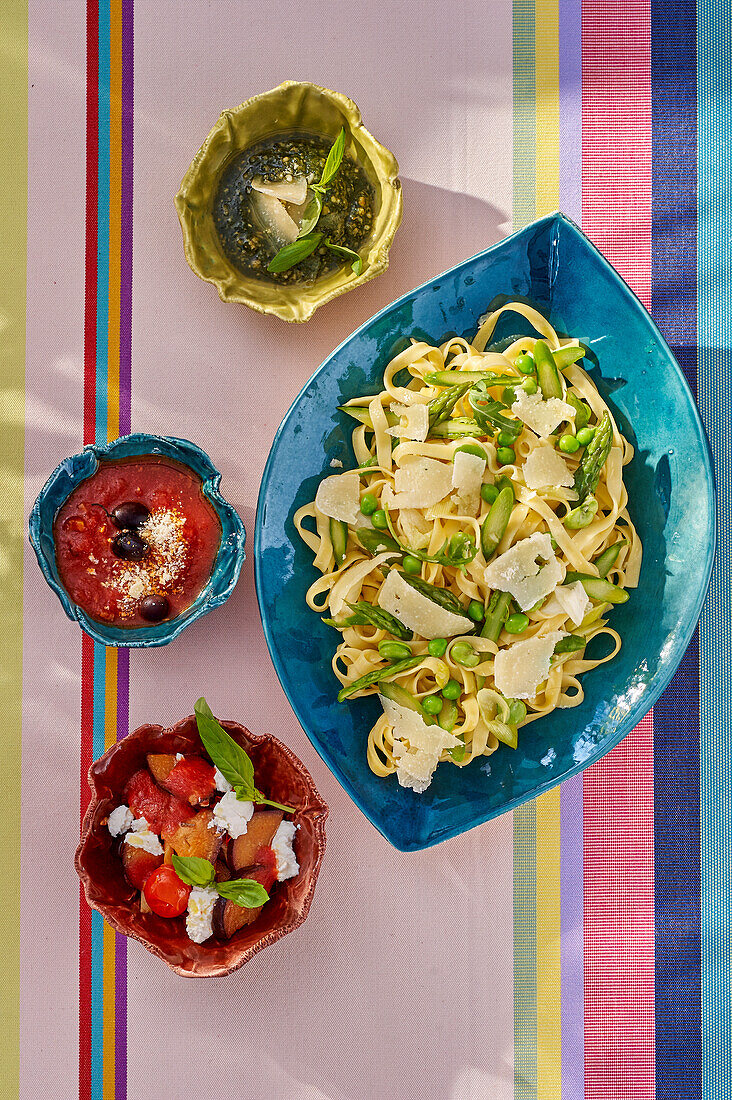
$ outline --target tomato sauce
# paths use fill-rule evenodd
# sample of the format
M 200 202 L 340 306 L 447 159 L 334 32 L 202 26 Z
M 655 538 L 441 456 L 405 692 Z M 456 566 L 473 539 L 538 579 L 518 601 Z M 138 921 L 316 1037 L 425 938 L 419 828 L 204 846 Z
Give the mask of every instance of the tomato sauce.
M 101 463 L 95 473 L 78 485 L 60 508 L 54 523 L 54 540 L 59 577 L 70 598 L 93 619 L 118 627 L 137 628 L 176 617 L 192 605 L 211 575 L 221 539 L 221 528 L 215 509 L 203 494 L 201 479 L 186 467 L 162 456 L 143 456 Z

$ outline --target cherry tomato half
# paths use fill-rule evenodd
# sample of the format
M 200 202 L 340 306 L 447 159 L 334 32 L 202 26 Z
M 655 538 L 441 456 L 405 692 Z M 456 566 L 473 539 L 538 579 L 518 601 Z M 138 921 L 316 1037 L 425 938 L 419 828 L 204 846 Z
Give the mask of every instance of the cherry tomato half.
M 144 893 L 146 901 L 153 913 L 162 917 L 172 918 L 179 916 L 186 910 L 191 887 L 183 883 L 171 866 L 163 864 L 149 875 L 144 886 Z

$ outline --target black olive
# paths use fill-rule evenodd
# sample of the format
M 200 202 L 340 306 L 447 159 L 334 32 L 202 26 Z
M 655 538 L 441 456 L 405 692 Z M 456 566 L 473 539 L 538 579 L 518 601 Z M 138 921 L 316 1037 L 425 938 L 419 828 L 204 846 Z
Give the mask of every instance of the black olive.
M 165 596 L 155 595 L 151 595 L 144 598 L 141 602 L 139 607 L 141 616 L 149 622 L 159 622 L 168 617 L 170 610 L 170 605 L 169 601 Z
M 138 561 L 146 556 L 148 549 L 148 544 L 136 534 L 130 531 L 117 535 L 112 541 L 111 546 L 114 554 L 121 559 L 131 561 Z
M 146 522 L 150 515 L 150 511 L 144 504 L 134 501 L 127 501 L 119 505 L 112 511 L 111 515 L 117 527 L 124 529 L 133 529 L 138 528 Z

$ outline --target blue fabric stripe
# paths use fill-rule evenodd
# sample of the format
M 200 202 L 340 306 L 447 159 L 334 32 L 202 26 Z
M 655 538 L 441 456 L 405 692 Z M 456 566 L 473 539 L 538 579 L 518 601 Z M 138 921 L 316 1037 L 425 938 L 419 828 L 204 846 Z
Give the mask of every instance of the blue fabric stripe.
M 656 1100 L 702 1100 L 699 791 L 700 765 L 699 650 L 696 636 L 671 684 L 654 708 L 654 794 L 656 1062 Z M 652 129 L 653 133 L 653 262 L 652 311 L 696 395 L 697 188 L 696 7 L 694 0 L 682 0 L 671 6 L 664 0 L 651 0 Z
M 730 418 L 732 323 L 732 122 L 732 23 L 729 0 L 699 0 L 697 25 L 698 55 L 698 339 L 699 403 L 712 448 L 717 489 L 718 547 L 709 593 L 700 623 L 701 799 L 702 1093 L 704 1100 L 728 1100 L 732 1092 L 732 1042 L 730 1034 L 732 941 L 732 647 L 730 638 L 732 550 L 732 502 L 730 460 L 732 437 Z

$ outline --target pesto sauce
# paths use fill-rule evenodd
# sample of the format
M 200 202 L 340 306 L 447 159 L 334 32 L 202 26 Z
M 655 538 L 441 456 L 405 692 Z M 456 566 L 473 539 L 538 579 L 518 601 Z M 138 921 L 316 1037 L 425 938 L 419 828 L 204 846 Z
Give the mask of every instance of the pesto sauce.
M 319 181 L 331 144 L 322 138 L 306 135 L 264 140 L 238 155 L 228 164 L 222 174 L 214 200 L 213 216 L 223 251 L 231 263 L 244 274 L 281 284 L 311 283 L 347 262 L 322 244 L 308 257 L 283 273 L 269 273 L 266 268 L 278 249 L 253 216 L 250 197 L 252 179 L 260 176 L 268 182 L 291 181 L 305 176 L 309 184 Z M 371 231 L 373 223 L 373 193 L 362 169 L 355 161 L 345 157 L 325 196 L 321 215 L 316 228 L 334 243 L 357 251 Z

